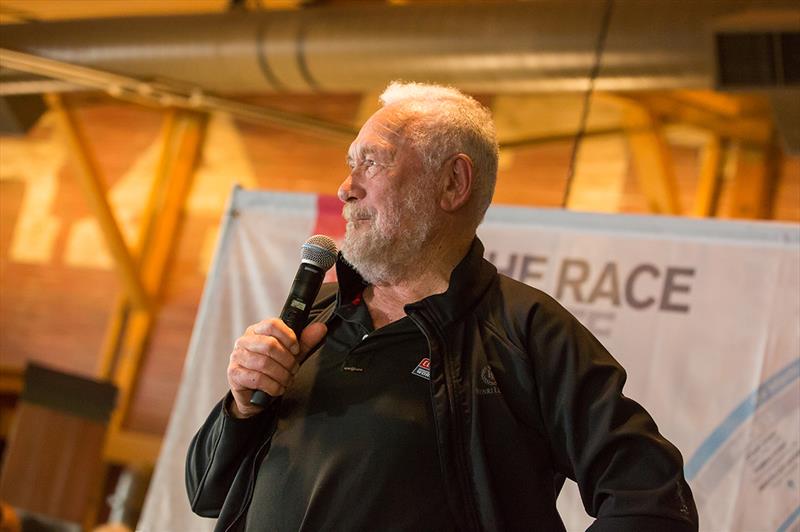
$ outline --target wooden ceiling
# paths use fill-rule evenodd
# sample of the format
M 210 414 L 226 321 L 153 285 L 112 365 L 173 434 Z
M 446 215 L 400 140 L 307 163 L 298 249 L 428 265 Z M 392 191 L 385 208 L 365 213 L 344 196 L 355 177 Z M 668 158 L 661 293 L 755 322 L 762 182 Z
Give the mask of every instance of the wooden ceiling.
M 666 142 L 702 150 L 715 146 L 715 139 L 754 145 L 770 154 L 774 124 L 768 103 L 763 95 L 718 92 L 710 90 L 667 90 L 618 93 L 597 93 L 593 99 L 592 112 L 586 125 L 586 135 L 599 136 L 645 130 L 651 135 L 647 142 L 633 143 L 632 157 L 641 161 L 641 174 L 656 182 L 669 180 L 671 163 L 658 147 Z M 0 5 L 0 22 L 8 23 L 44 20 L 224 12 L 234 8 L 254 10 L 265 9 L 289 9 L 313 5 L 352 4 L 354 0 L 1 0 Z M 582 95 L 578 93 L 485 95 L 493 107 L 501 142 L 508 149 L 546 143 L 570 138 L 575 135 L 580 114 L 583 106 Z M 658 187 L 652 187 L 651 199 L 655 206 L 665 196 Z M 660 212 L 674 212 L 668 202 L 654 210 Z M 395 4 L 421 2 L 426 0 L 388 0 Z M 364 95 L 366 99 L 374 101 L 374 95 Z M 704 213 L 709 209 L 699 209 L 698 213 Z
M 1 0 L 0 5 L 0 23 L 17 23 L 38 20 L 62 20 L 69 19 L 166 15 L 215 13 L 224 12 L 235 6 L 248 9 L 289 9 L 316 4 L 353 3 L 351 0 L 135 0 Z M 404 4 L 420 0 L 390 0 L 386 3 Z

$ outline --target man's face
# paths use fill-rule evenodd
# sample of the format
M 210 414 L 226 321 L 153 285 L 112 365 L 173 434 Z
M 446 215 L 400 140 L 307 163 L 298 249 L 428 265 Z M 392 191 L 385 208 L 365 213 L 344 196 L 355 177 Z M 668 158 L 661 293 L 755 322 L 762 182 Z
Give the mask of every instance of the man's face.
M 425 176 L 420 158 L 403 134 L 401 123 L 394 109 L 384 108 L 371 117 L 363 127 L 347 153 L 351 172 L 339 188 L 338 197 L 344 202 L 343 215 L 347 222 L 343 254 L 369 283 L 390 282 L 404 276 L 429 237 L 437 216 L 435 182 L 431 176 Z

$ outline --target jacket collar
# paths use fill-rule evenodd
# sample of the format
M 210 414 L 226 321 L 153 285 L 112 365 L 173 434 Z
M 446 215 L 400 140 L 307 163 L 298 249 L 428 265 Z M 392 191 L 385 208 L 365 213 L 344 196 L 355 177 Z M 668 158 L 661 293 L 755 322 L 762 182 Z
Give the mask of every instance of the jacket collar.
M 477 235 L 464 258 L 459 262 L 452 272 L 448 289 L 443 293 L 430 296 L 420 301 L 405 306 L 406 314 L 426 308 L 432 309 L 443 326 L 457 320 L 472 309 L 496 276 L 497 269 L 490 263 L 483 259 L 484 247 Z M 336 265 L 337 278 L 339 283 L 339 292 L 337 296 L 337 307 L 351 302 L 358 298 L 368 285 L 349 262 L 339 253 Z
M 340 251 L 337 256 L 336 271 L 339 288 L 337 295 L 336 306 L 337 309 L 356 300 L 361 298 L 362 291 L 369 285 L 360 275 L 355 269 L 344 257 Z
M 480 239 L 476 236 L 464 258 L 459 262 L 452 272 L 448 289 L 443 293 L 430 296 L 420 301 L 405 306 L 406 313 L 411 313 L 425 308 L 432 309 L 441 325 L 445 326 L 460 319 L 464 315 L 472 311 L 479 300 L 483 295 L 496 277 L 497 270 L 492 264 L 483 259 L 484 247 Z

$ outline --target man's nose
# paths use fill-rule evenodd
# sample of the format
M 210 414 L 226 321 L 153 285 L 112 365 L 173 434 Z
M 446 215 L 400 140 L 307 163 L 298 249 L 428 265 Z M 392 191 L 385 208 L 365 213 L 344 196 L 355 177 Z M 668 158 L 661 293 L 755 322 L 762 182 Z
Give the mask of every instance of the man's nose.
M 352 172 L 352 170 L 339 187 L 337 193 L 338 198 L 345 204 L 349 201 L 363 198 L 363 189 L 354 182 Z

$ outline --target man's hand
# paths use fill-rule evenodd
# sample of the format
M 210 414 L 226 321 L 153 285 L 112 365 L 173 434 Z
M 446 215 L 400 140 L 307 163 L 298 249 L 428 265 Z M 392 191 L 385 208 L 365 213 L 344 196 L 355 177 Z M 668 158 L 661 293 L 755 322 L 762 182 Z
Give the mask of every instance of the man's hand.
M 312 323 L 302 332 L 299 344 L 293 331 L 280 318 L 270 318 L 249 326 L 243 335 L 236 340 L 227 371 L 227 379 L 235 402 L 230 407 L 230 412 L 234 417 L 243 418 L 252 416 L 260 412 L 263 408 L 249 403 L 254 389 L 259 389 L 271 396 L 283 395 L 299 368 L 299 363 L 312 348 L 325 336 L 327 329 L 323 323 Z

